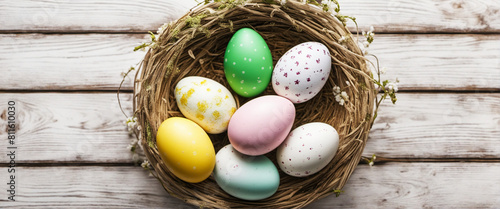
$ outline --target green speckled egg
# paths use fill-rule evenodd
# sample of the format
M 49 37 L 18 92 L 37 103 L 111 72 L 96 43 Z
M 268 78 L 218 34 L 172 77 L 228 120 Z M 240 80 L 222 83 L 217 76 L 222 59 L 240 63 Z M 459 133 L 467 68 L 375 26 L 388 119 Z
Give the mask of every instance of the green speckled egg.
M 255 31 L 249 28 L 242 28 L 235 33 L 229 42 L 224 55 L 224 69 L 225 75 L 232 89 L 239 95 L 245 97 L 253 97 L 258 95 L 264 91 L 268 85 L 271 79 L 273 68 L 273 62 L 271 53 L 264 39 Z

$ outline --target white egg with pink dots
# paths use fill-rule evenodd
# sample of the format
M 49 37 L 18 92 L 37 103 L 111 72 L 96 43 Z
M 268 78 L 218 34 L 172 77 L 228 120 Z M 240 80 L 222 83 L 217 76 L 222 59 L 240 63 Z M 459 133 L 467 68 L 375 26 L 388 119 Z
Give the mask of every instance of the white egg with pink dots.
M 279 95 L 287 98 L 294 103 L 302 103 L 312 99 L 315 95 L 319 93 L 327 81 L 331 70 L 331 60 L 330 53 L 327 47 L 321 43 L 317 42 L 306 42 L 295 46 L 286 52 L 279 60 L 275 66 L 272 77 L 272 85 L 275 92 Z
M 339 136 L 336 130 L 331 125 L 320 122 L 314 122 L 305 124 L 294 129 L 285 140 L 277 149 L 277 162 L 281 170 L 286 174 L 297 177 L 303 177 L 312 175 L 324 168 L 332 161 L 337 151 L 339 144 Z

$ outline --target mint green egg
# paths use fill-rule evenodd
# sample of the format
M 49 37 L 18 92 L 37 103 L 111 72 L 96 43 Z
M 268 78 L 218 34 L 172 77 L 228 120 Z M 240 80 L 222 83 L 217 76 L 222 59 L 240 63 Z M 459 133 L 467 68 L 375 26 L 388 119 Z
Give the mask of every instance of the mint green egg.
M 253 201 L 264 199 L 273 195 L 277 191 L 279 184 L 279 174 L 277 169 L 270 159 L 264 156 L 248 156 L 240 153 L 229 144 L 222 148 L 216 155 L 216 164 L 214 170 L 214 177 L 217 183 L 224 191 L 233 196 L 241 199 Z
M 273 68 L 273 62 L 271 52 L 264 39 L 255 31 L 249 28 L 242 28 L 235 33 L 230 40 L 227 46 L 224 57 L 224 69 L 225 75 L 232 89 L 239 95 L 245 97 L 253 97 L 258 95 L 264 91 L 268 85 L 271 79 Z

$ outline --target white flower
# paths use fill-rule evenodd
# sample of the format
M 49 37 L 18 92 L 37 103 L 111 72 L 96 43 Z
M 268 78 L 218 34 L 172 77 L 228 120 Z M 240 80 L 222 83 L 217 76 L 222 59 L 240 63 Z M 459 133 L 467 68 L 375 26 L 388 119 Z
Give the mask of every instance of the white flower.
M 338 86 L 334 86 L 333 89 L 333 93 L 335 97 L 335 101 L 339 103 L 342 106 L 348 101 L 349 97 L 345 91 L 341 91 L 340 87 Z
M 332 13 L 334 12 L 337 7 L 337 6 L 333 1 L 329 0 L 325 0 L 321 2 L 328 7 L 328 11 Z
M 280 3 L 283 7 L 287 2 L 287 0 L 280 0 Z
M 349 86 L 350 86 L 350 82 L 348 81 L 346 81 L 346 85 Z
M 335 96 L 335 100 L 338 102 L 340 102 L 342 99 L 340 95 L 338 94 L 336 95 Z
M 141 163 L 141 167 L 146 168 L 144 169 L 150 168 L 150 162 L 149 164 L 148 160 L 145 160 Z
M 334 86 L 333 88 L 334 94 L 339 94 L 340 92 L 340 87 L 338 86 Z
M 345 91 L 342 91 L 341 95 L 344 100 L 348 100 L 349 98 L 349 97 Z
M 389 83 L 384 87 L 390 92 L 398 92 L 398 88 L 397 83 L 389 82 L 391 83 Z
M 373 166 L 374 164 L 373 160 L 372 162 L 371 160 L 369 163 L 370 166 Z
M 132 132 L 137 125 L 137 118 L 135 117 L 130 117 L 126 119 L 125 124 L 127 125 L 129 132 Z

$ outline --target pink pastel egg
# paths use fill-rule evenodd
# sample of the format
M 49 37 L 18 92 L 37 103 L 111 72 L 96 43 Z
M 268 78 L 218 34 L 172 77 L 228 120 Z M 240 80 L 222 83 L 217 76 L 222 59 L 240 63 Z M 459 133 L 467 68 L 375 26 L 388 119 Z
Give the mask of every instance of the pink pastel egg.
M 235 149 L 244 154 L 255 156 L 264 154 L 273 150 L 277 147 L 284 141 L 291 129 L 295 118 L 295 108 L 292 102 L 285 98 L 273 95 L 269 95 L 256 98 L 244 104 L 235 112 L 230 120 L 228 127 L 228 135 L 230 142 Z
M 279 60 L 275 66 L 272 77 L 272 83 L 274 91 L 279 95 L 289 99 L 294 103 L 302 103 L 312 99 L 315 95 L 319 93 L 327 81 L 331 70 L 331 59 L 329 50 L 326 46 L 318 42 L 306 42 L 295 46 L 286 52 Z

